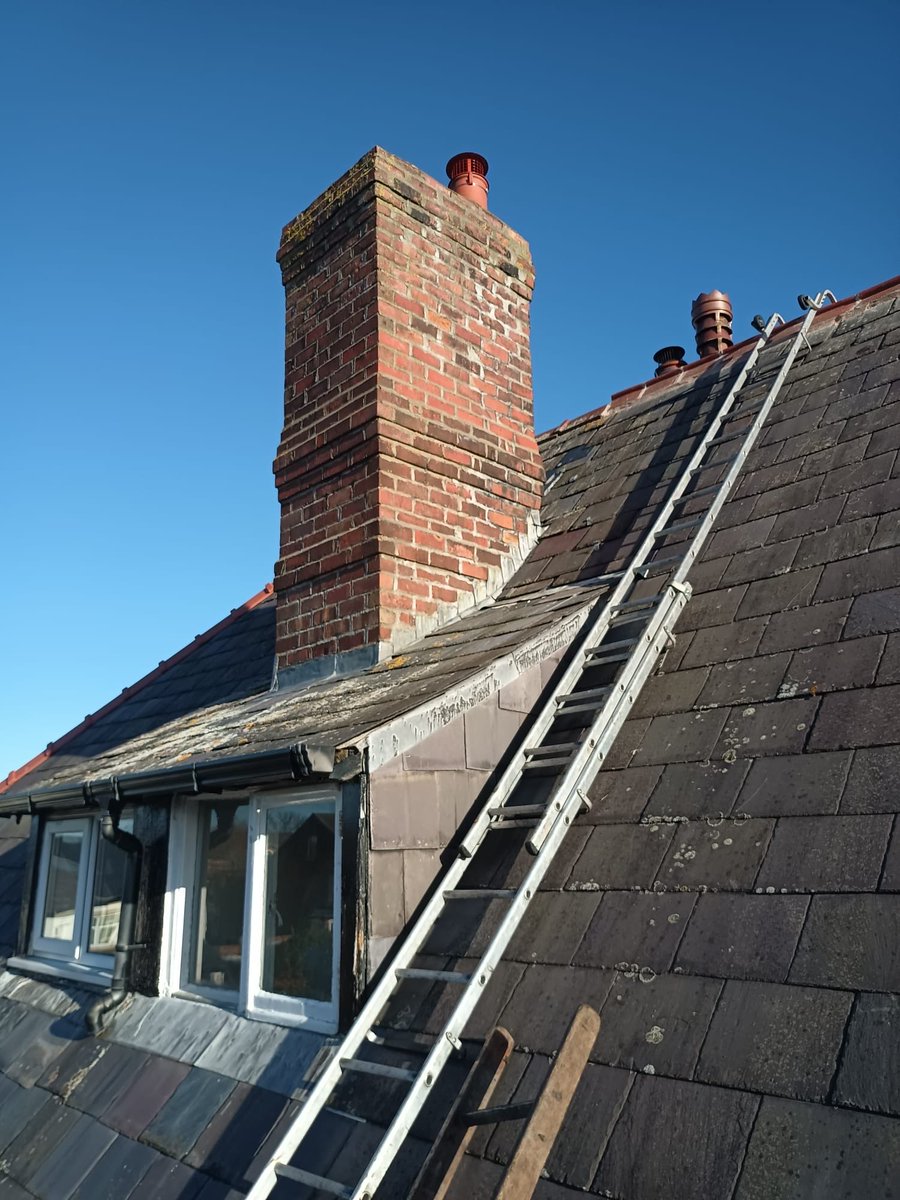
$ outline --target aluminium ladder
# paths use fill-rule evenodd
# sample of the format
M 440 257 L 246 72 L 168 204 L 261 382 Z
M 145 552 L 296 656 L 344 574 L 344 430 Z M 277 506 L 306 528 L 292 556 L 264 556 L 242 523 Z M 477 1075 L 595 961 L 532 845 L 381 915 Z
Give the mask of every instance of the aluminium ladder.
M 625 570 L 583 582 L 608 588 L 589 613 L 579 645 L 532 724 L 497 783 L 457 846 L 456 855 L 345 1035 L 249 1193 L 248 1200 L 265 1200 L 282 1177 L 344 1200 L 371 1200 L 399 1151 L 448 1059 L 461 1048 L 464 1029 L 574 818 L 589 804 L 586 794 L 642 686 L 652 672 L 692 591 L 687 576 L 724 504 L 799 351 L 815 315 L 834 294 L 827 292 L 798 298 L 807 312 L 763 399 L 736 409 L 762 349 L 783 318 L 755 319 L 760 335 L 718 410 Z M 410 1087 L 360 1177 L 353 1186 L 291 1165 L 291 1159 L 342 1082 L 355 1073 L 405 1082 Z M 361 1057 L 386 1041 L 377 1034 L 379 1019 L 409 980 L 424 980 L 460 989 L 454 1008 L 417 1071 Z M 459 900 L 503 901 L 509 905 L 473 971 L 435 970 L 410 965 L 422 951 L 438 919 Z M 477 850 L 492 831 L 529 828 L 526 846 L 533 859 L 522 880 L 513 889 L 464 885 Z M 709 504 L 686 516 L 678 512 L 701 498 Z M 713 483 L 694 486 L 702 475 L 720 474 Z M 523 797 L 530 800 L 545 785 L 540 803 L 521 803 Z M 732 441 L 734 450 L 720 459 L 718 450 Z M 750 416 L 752 423 L 739 429 L 732 425 Z M 652 581 L 656 575 L 667 579 L 659 590 Z

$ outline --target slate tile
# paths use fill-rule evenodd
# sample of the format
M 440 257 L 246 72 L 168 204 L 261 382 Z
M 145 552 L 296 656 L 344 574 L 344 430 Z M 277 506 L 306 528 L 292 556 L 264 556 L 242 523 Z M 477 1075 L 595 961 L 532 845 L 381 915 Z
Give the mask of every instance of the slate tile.
M 892 894 L 863 895 L 813 896 L 789 979 L 793 983 L 871 991 L 900 991 L 900 907 Z
M 187 1163 L 234 1186 L 240 1185 L 251 1162 L 263 1145 L 288 1104 L 286 1096 L 239 1082 L 201 1134 L 186 1158 Z
M 614 890 L 649 886 L 673 837 L 674 827 L 670 825 L 655 827 L 644 825 L 598 825 L 593 828 L 582 852 L 574 866 L 565 888 L 575 890 Z
M 795 1200 L 799 1197 L 825 1197 L 829 1200 L 871 1200 L 892 1195 L 896 1178 L 896 1164 L 900 1157 L 900 1126 L 895 1120 L 826 1106 L 764 1097 L 750 1142 L 735 1200 Z
M 776 983 L 728 981 L 713 1017 L 696 1073 L 697 1080 L 799 1099 L 824 1101 L 834 1074 L 853 997 L 851 993 L 817 988 L 800 988 Z
M 227 1014 L 227 1020 L 208 1046 L 198 1058 L 196 1065 L 245 1082 L 255 1083 L 270 1066 L 277 1063 L 284 1043 L 289 1040 L 289 1030 L 280 1027 Z M 309 1042 L 304 1070 L 308 1067 L 321 1045 L 322 1039 L 308 1034 L 302 1039 Z
M 774 515 L 744 522 L 729 529 L 714 529 L 705 553 L 711 558 L 733 555 L 743 551 L 759 548 L 765 544 L 777 519 Z
M 758 580 L 747 585 L 747 590 L 737 610 L 737 618 L 742 619 L 769 613 L 779 613 L 808 604 L 817 589 L 823 568 L 815 567 L 802 570 L 794 570 L 785 575 Z
M 567 1029 L 580 1004 L 589 1004 L 599 1013 L 612 985 L 614 972 L 602 970 L 537 964 L 527 967 L 502 1012 L 501 1022 L 514 1036 L 518 1046 L 549 1055 L 555 1054 L 561 1045 Z
M 746 760 L 740 760 L 732 765 L 720 761 L 670 765 L 665 767 L 660 780 L 647 806 L 646 822 L 652 824 L 658 818 L 681 817 L 689 819 L 729 815 L 750 765 Z
M 652 718 L 648 729 L 634 756 L 633 766 L 652 765 L 679 762 L 703 761 L 710 757 L 728 716 L 728 710 L 717 710 L 666 715 Z
M 809 692 L 813 694 L 869 686 L 874 680 L 885 642 L 884 636 L 859 638 L 802 649 L 795 652 L 786 671 L 782 688 L 782 695 L 795 695 L 799 692 Z
M 840 807 L 840 812 L 857 813 L 896 812 L 900 806 L 896 790 L 896 781 L 900 773 L 900 747 L 890 746 L 882 748 L 860 749 L 855 752 Z
M 128 1200 L 136 1187 L 149 1170 L 161 1157 L 157 1152 L 141 1144 L 115 1134 L 114 1140 L 72 1193 L 70 1200 Z M 180 1193 L 176 1190 L 171 1194 L 181 1200 Z
M 105 1123 L 127 1136 L 136 1139 L 156 1116 L 190 1071 L 189 1065 L 160 1057 L 152 1057 L 134 1076 L 131 1087 L 111 1101 L 109 1106 L 100 1114 Z
M 612 1131 L 625 1103 L 634 1078 L 629 1073 L 588 1062 L 582 1075 L 566 1115 L 555 1145 L 546 1163 L 546 1172 L 552 1180 L 578 1188 L 587 1188 L 593 1178 Z M 541 1194 L 539 1189 L 535 1194 L 536 1200 L 540 1200 Z M 548 1192 L 545 1200 L 550 1200 L 552 1193 Z M 561 1200 L 563 1193 L 556 1191 Z
M 708 681 L 698 697 L 698 705 L 716 707 L 724 705 L 756 703 L 776 698 L 791 657 L 788 651 L 775 654 L 763 655 L 744 661 L 724 663 L 712 668 Z
M 2 1115 L 3 1119 L 0 1123 L 0 1154 L 5 1155 L 6 1151 L 33 1119 L 39 1128 L 56 1110 L 56 1103 L 40 1088 L 25 1088 L 8 1080 L 2 1096 Z
M 809 743 L 810 749 L 839 749 L 856 746 L 868 746 L 889 744 L 897 740 L 897 714 L 900 708 L 900 685 L 887 686 L 831 693 L 823 697 Z
M 772 615 L 758 649 L 764 653 L 788 649 L 795 649 L 837 640 L 841 635 L 852 602 L 849 598 L 825 604 L 816 604 L 785 612 L 777 612 Z
M 889 588 L 867 594 L 858 595 L 854 598 L 844 633 L 845 638 L 853 638 L 878 633 L 887 633 L 900 630 L 900 588 Z
M 464 1037 L 479 1040 L 483 1039 L 498 1020 L 508 1000 L 525 972 L 530 969 L 518 963 L 502 961 L 494 971 L 475 1010 L 466 1027 Z M 441 1033 L 457 1001 L 459 989 L 451 985 L 426 990 L 426 1001 L 418 1009 L 413 1005 L 400 1021 L 393 1022 L 398 1027 L 437 1035 Z M 478 963 L 474 958 L 463 958 L 449 965 L 461 971 L 474 971 Z
M 495 1102 L 492 1096 L 492 1103 L 520 1103 L 533 1101 L 546 1081 L 551 1065 L 550 1057 L 540 1054 L 522 1055 L 516 1054 L 517 1061 L 515 1072 L 506 1071 L 510 1076 L 502 1101 L 499 1096 Z M 484 1152 L 488 1158 L 505 1165 L 510 1161 L 524 1127 L 523 1121 L 499 1123 L 487 1138 Z
M 887 637 L 884 653 L 879 663 L 875 682 L 880 685 L 887 684 L 900 683 L 900 634 L 893 634 Z
M 727 761 L 742 757 L 797 753 L 803 749 L 820 702 L 816 697 L 782 700 L 719 711 L 728 716 L 714 754 Z M 820 747 L 825 749 L 838 748 L 829 745 Z
M 154 1151 L 149 1151 L 156 1156 L 150 1167 L 140 1180 L 128 1200 L 197 1200 L 203 1187 L 208 1182 L 208 1177 Z
M 776 542 L 811 534 L 828 529 L 836 525 L 843 511 L 846 501 L 845 496 L 838 496 L 796 508 L 790 508 L 777 516 L 768 538 L 768 542 Z
M 896 551 L 892 548 L 874 551 L 852 558 L 830 563 L 824 569 L 821 580 L 815 594 L 815 601 L 826 601 L 849 596 L 857 596 L 888 588 L 895 582 L 897 575 Z
M 872 434 L 866 453 L 867 457 L 874 457 L 887 451 L 900 449 L 900 424 L 894 424 L 887 427 L 880 429 Z M 898 473 L 895 466 L 894 474 Z
M 891 479 L 860 489 L 849 494 L 843 516 L 848 520 L 888 513 L 900 508 L 900 478 Z
M 67 1088 L 65 1098 L 70 1105 L 97 1117 L 116 1104 L 118 1100 L 130 1087 L 137 1074 L 148 1062 L 149 1055 L 114 1043 L 107 1043 L 104 1048 L 106 1052 L 96 1065 L 81 1078 L 74 1081 L 74 1086 Z
M 603 1036 L 599 1038 L 592 1057 L 597 1061 L 642 1072 L 690 1078 L 696 1064 L 722 985 L 720 981 L 668 974 L 655 976 L 645 968 L 642 972 L 626 971 L 617 974 L 601 1013 Z
M 609 769 L 618 769 L 628 767 L 650 724 L 650 718 L 632 719 L 626 721 L 616 738 L 612 748 L 606 757 L 604 766 Z
M 790 569 L 800 544 L 799 539 L 794 539 L 770 544 L 734 555 L 722 577 L 722 586 L 732 586 L 783 574 Z
M 826 499 L 830 496 L 844 492 L 848 493 L 883 482 L 890 477 L 894 454 L 890 452 L 876 457 L 853 462 L 846 466 L 827 468 L 828 473 L 820 492 L 820 498 Z M 851 442 L 844 442 L 835 451 L 843 450 L 847 454 L 847 447 L 863 444 L 862 451 L 865 447 L 865 438 L 859 438 Z M 840 461 L 836 454 L 835 462 Z
M 598 773 L 588 789 L 588 796 L 593 806 L 591 810 L 580 817 L 580 821 L 590 823 L 622 822 L 639 818 L 660 778 L 663 769 L 658 766 L 629 768 L 617 771 L 603 770 Z
M 755 653 L 767 624 L 767 618 L 762 616 L 742 621 L 734 621 L 726 625 L 712 626 L 696 631 L 680 665 L 686 668 L 711 665 L 750 657 Z
M 737 1178 L 759 1102 L 757 1097 L 739 1092 L 670 1079 L 641 1076 L 635 1081 L 611 1137 L 591 1190 L 618 1197 L 664 1197 L 668 1200 L 696 1200 L 700 1197 L 728 1197 Z
M 747 979 L 780 982 L 785 980 L 797 946 L 809 903 L 806 897 L 732 894 L 724 893 L 701 895 L 686 928 L 676 959 L 677 967 L 689 973 L 727 979 Z
M 842 1057 L 835 1092 L 835 1102 L 868 1111 L 896 1115 L 900 1112 L 900 1039 L 896 1036 L 900 1021 L 900 1000 L 897 996 L 878 994 L 860 995 L 852 1013 Z
M 522 962 L 536 962 L 566 965 L 570 963 L 592 921 L 600 899 L 600 894 L 588 892 L 542 892 L 534 897 L 506 952 L 507 957 Z
M 694 595 L 683 611 L 675 627 L 676 635 L 710 626 L 718 626 L 733 620 L 734 616 L 746 593 L 746 585 L 736 587 L 719 589 Z
M 856 485 L 852 483 L 853 475 L 841 470 L 859 462 L 866 456 L 871 434 L 865 433 L 860 436 L 850 439 L 841 438 L 837 444 L 808 455 L 804 463 L 804 473 L 811 475 L 823 474 L 827 476 L 819 494 L 819 501 L 823 502 L 834 495 L 845 493 Z M 845 486 L 847 479 L 851 480 L 850 486 Z M 834 480 L 838 485 L 834 487 Z
M 864 553 L 869 547 L 875 532 L 877 523 L 875 517 L 869 517 L 842 523 L 824 531 L 806 536 L 802 540 L 794 562 L 798 569 L 835 561 Z
M 793 891 L 831 892 L 876 890 L 892 824 L 891 816 L 802 816 L 779 818 L 757 881 L 757 888 Z
M 92 1038 L 85 1038 L 73 1042 L 50 1064 L 38 1081 L 39 1085 L 67 1101 L 75 1087 L 86 1079 L 108 1053 L 110 1043 Z
M 33 1200 L 33 1196 L 17 1183 L 7 1176 L 0 1176 L 0 1200 Z
M 794 482 L 800 469 L 800 463 L 796 460 L 789 461 L 753 471 L 751 474 L 739 477 L 734 492 L 736 500 L 761 493 L 770 494 Z M 764 511 L 754 510 L 754 515 L 763 516 L 780 510 L 768 508 Z
M 713 822 L 691 822 L 679 825 L 669 851 L 657 874 L 657 885 L 679 890 L 689 889 L 744 890 L 752 886 L 766 850 L 775 822 L 757 819 L 736 821 L 727 818 Z
M 21 1037 L 18 1051 L 6 1068 L 8 1075 L 24 1086 L 33 1086 L 51 1064 L 57 1060 L 72 1044 L 85 1038 L 86 1031 L 83 1025 L 76 1026 L 73 1022 L 39 1013 L 40 1021 L 30 1026 L 26 1021 L 18 1025 L 12 1038 Z
M 112 1130 L 94 1119 L 83 1116 L 38 1168 L 30 1180 L 29 1188 L 39 1200 L 67 1200 L 110 1146 L 116 1136 Z
M 651 676 L 643 686 L 631 712 L 637 717 L 651 717 L 663 714 L 685 712 L 691 708 L 706 683 L 709 672 L 705 667 Z
M 235 1088 L 235 1082 L 227 1077 L 193 1066 L 142 1134 L 142 1140 L 172 1157 L 183 1158 Z
M 900 824 L 895 819 L 894 830 L 885 860 L 879 885 L 879 891 L 900 891 Z
M 586 929 L 574 957 L 575 965 L 612 968 L 624 962 L 650 968 L 657 973 L 669 970 L 696 898 L 688 894 L 670 894 L 662 895 L 629 891 L 610 891 L 605 894 Z
M 753 485 L 761 494 L 757 495 L 752 512 L 753 520 L 770 515 L 776 515 L 812 504 L 817 500 L 822 477 L 814 476 L 780 486 L 758 488 L 758 482 Z M 780 471 L 790 475 L 792 467 L 795 475 L 803 465 L 798 458 L 781 463 L 777 463 L 771 470 L 774 474 Z
M 851 751 L 766 757 L 753 760 L 745 783 L 734 806 L 734 812 L 756 817 L 798 816 L 836 813 L 850 765 Z
M 16 1138 L 9 1143 L 3 1155 L 4 1170 L 18 1182 L 27 1186 L 37 1170 L 71 1130 L 80 1124 L 86 1123 L 88 1119 L 53 1099 L 48 1105 L 39 1109 L 27 1124 L 23 1126 Z

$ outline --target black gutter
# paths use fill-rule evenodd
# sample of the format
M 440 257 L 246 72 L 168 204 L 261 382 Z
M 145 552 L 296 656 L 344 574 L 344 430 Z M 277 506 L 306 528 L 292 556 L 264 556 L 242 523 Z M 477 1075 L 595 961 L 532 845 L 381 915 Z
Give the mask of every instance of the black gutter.
M 119 827 L 122 804 L 115 801 L 101 818 L 101 835 L 127 855 L 114 963 L 110 992 L 96 1000 L 86 1012 L 85 1021 L 90 1032 L 95 1035 L 102 1032 L 109 1014 L 123 1003 L 129 993 L 131 956 L 135 948 L 134 937 L 143 848 L 139 839 Z
M 118 801 L 161 798 L 179 794 L 213 793 L 251 785 L 299 782 L 315 776 L 328 778 L 334 767 L 334 748 L 300 742 L 288 747 L 231 757 L 167 767 L 54 787 L 42 788 L 0 796 L 0 816 L 12 816 L 60 809 L 108 807 Z

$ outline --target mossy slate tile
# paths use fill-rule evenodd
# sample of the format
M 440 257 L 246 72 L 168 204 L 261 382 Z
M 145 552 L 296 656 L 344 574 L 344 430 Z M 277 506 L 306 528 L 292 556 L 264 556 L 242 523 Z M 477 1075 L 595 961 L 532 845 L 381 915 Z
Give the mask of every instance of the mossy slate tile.
M 548 1055 L 556 1053 L 561 1045 L 567 1029 L 579 1005 L 585 1003 L 600 1012 L 613 981 L 614 973 L 610 971 L 538 964 L 527 967 L 502 1012 L 501 1023 L 510 1030 L 519 1046 Z
M 894 813 L 900 811 L 900 795 L 897 788 L 897 780 L 900 776 L 900 746 L 881 747 L 855 750 L 847 781 L 840 804 L 840 813 Z
M 655 975 L 645 968 L 637 972 L 634 968 L 618 972 L 601 1013 L 603 1034 L 598 1040 L 592 1057 L 595 1061 L 644 1073 L 691 1078 L 723 984 L 719 981 L 674 974 Z
M 838 751 L 756 758 L 752 762 L 743 787 L 736 800 L 733 812 L 760 817 L 819 815 L 832 815 L 837 812 L 851 760 L 851 751 Z
M 900 1160 L 900 1121 L 826 1106 L 764 1097 L 750 1143 L 734 1200 L 826 1200 L 887 1200 L 896 1194 L 897 1164 Z
M 822 705 L 810 738 L 810 749 L 836 749 L 894 744 L 897 738 L 898 722 L 897 715 L 900 710 L 900 685 L 883 686 L 829 694 L 822 698 Z
M 611 1137 L 590 1190 L 615 1197 L 663 1197 L 667 1200 L 720 1200 L 730 1196 L 739 1171 L 759 1102 L 758 1098 L 741 1092 L 657 1077 L 639 1076 L 630 1092 Z
M 601 904 L 585 932 L 574 958 L 576 965 L 612 968 L 623 962 L 650 968 L 658 973 L 667 970 L 672 962 L 696 897 L 688 894 L 658 894 L 627 891 L 611 891 L 604 894 Z
M 668 890 L 689 889 L 746 890 L 752 887 L 770 839 L 775 822 L 766 819 L 716 819 L 677 824 L 670 849 L 656 875 L 656 884 Z
M 676 966 L 685 972 L 725 979 L 753 979 L 780 982 L 785 980 L 798 943 L 809 903 L 808 897 L 792 896 L 748 895 L 724 892 L 701 895 L 688 923 L 676 959 Z
M 813 896 L 789 979 L 793 983 L 871 991 L 900 992 L 900 905 L 892 894 Z
M 674 836 L 674 827 L 670 825 L 652 827 L 648 825 L 594 826 L 565 886 L 573 890 L 598 889 L 624 889 L 649 886 Z
M 892 817 L 888 815 L 788 817 L 779 819 L 757 879 L 757 887 L 781 891 L 840 892 L 874 891 L 877 887 L 892 825 Z
M 653 824 L 655 819 L 677 817 L 691 819 L 726 816 L 731 812 L 743 780 L 750 766 L 749 762 L 740 760 L 733 764 L 718 761 L 684 764 L 672 764 L 665 767 L 661 778 L 646 807 L 645 823 Z
M 588 789 L 588 796 L 592 803 L 591 811 L 580 816 L 581 823 L 613 823 L 639 819 L 660 777 L 663 768 L 658 766 L 627 768 L 619 771 L 605 770 L 598 773 Z
M 852 1014 L 842 1057 L 835 1093 L 836 1102 L 869 1111 L 900 1116 L 900 996 L 884 994 L 864 994 L 859 997 Z
M 833 1077 L 853 997 L 853 993 L 762 982 L 727 981 L 706 1039 L 696 1074 L 697 1080 L 797 1099 L 825 1101 Z

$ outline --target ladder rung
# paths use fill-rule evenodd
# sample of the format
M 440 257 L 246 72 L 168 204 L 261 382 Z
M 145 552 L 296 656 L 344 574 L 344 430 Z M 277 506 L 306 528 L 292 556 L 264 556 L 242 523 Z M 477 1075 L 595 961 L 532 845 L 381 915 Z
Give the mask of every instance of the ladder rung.
M 541 769 L 550 767 L 567 766 L 571 760 L 570 756 L 553 759 L 542 759 L 526 762 L 523 766 L 523 771 Z M 505 827 L 512 823 L 506 823 Z
M 550 744 L 525 748 L 523 752 L 526 756 L 531 757 L 556 756 L 559 752 L 566 751 L 570 752 L 578 748 L 580 744 L 579 742 L 562 743 Z
M 598 688 L 571 692 L 557 698 L 556 702 L 559 707 L 567 706 L 571 702 L 579 703 L 585 700 L 594 699 L 608 696 L 613 689 L 612 684 L 607 686 Z
M 653 608 L 659 604 L 664 597 L 664 593 L 657 593 L 649 596 L 626 601 L 613 607 L 611 611 L 617 615 L 628 612 L 640 613 L 641 610 Z
M 690 517 L 685 518 L 661 529 L 654 534 L 655 539 L 661 539 L 675 533 L 686 531 L 699 525 L 704 520 L 705 514 L 696 514 Z
M 276 1175 L 307 1185 L 317 1190 L 324 1191 L 347 1200 L 352 1200 L 353 1189 L 334 1180 L 282 1163 L 275 1163 L 274 1168 Z
M 475 888 L 471 889 L 456 889 L 445 891 L 443 895 L 445 900 L 495 899 L 502 899 L 506 900 L 514 898 L 516 894 L 515 889 L 508 889 Z M 545 806 L 540 806 L 542 813 Z
M 732 411 L 722 418 L 721 423 L 730 422 L 742 418 L 754 415 L 760 411 L 763 406 L 762 403 L 757 403 L 748 408 L 738 411 Z
M 490 808 L 487 810 L 489 815 L 495 817 L 514 819 L 525 816 L 542 815 L 546 810 L 546 804 L 524 804 L 526 805 L 505 806 Z
M 637 570 L 637 574 L 642 578 L 646 579 L 655 574 L 668 572 L 670 568 L 684 562 L 684 555 L 678 554 L 645 563 Z
M 706 449 L 708 450 L 722 444 L 729 442 L 742 435 L 746 431 L 740 430 L 733 430 L 717 436 L 706 443 Z
M 672 501 L 673 504 L 682 504 L 719 491 L 721 487 L 721 483 L 715 483 L 695 490 L 688 494 L 684 494 Z
M 605 662 L 623 661 L 630 656 L 630 649 L 639 643 L 639 638 L 627 638 L 593 648 L 586 652 L 586 658 L 601 659 Z
M 354 1059 L 340 1059 L 340 1065 L 343 1070 L 401 1080 L 408 1082 L 414 1082 L 417 1077 L 417 1073 L 408 1069 L 395 1067 L 366 1060 Z
M 472 977 L 470 973 L 419 968 L 400 968 L 395 971 L 395 977 L 399 979 L 416 979 L 463 984 L 467 983 Z
M 707 471 L 724 467 L 729 465 L 737 459 L 738 454 L 733 454 L 713 463 L 708 463 L 702 464 L 690 472 L 692 477 Z
M 491 827 L 495 829 L 505 831 L 518 828 L 533 828 L 540 824 L 543 819 L 542 815 L 505 821 Z M 542 766 L 545 764 L 538 764 Z

